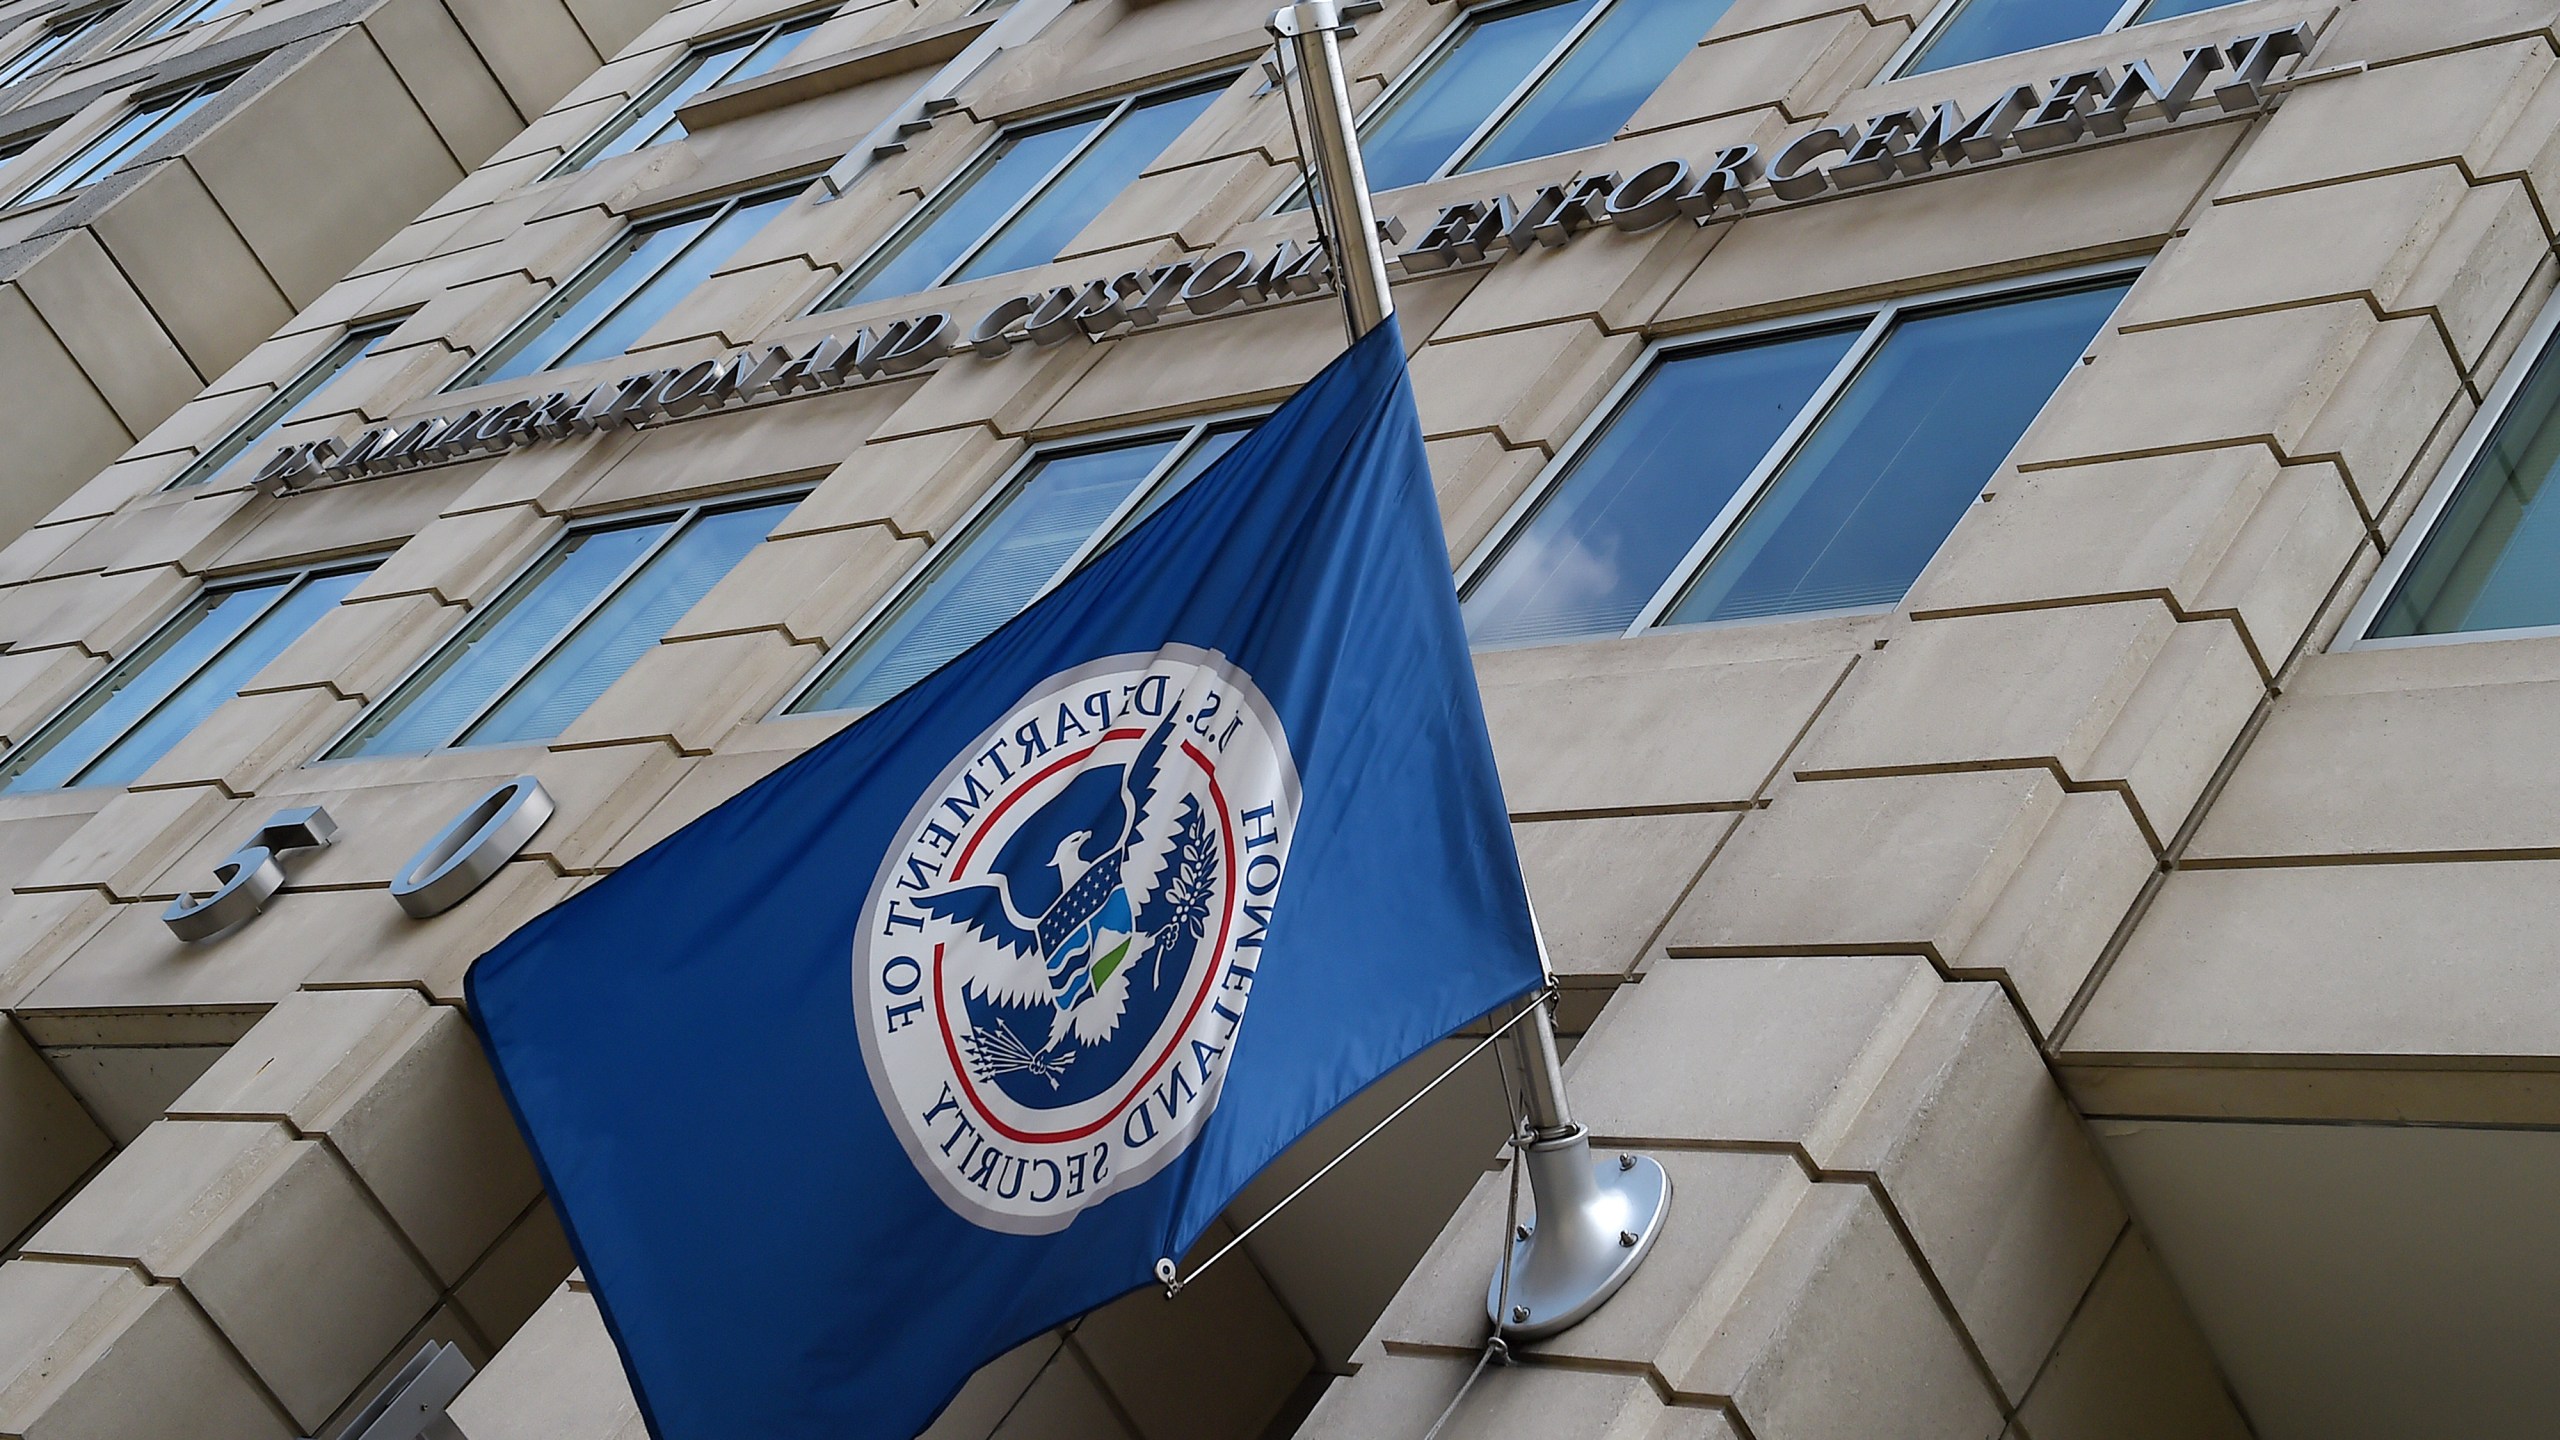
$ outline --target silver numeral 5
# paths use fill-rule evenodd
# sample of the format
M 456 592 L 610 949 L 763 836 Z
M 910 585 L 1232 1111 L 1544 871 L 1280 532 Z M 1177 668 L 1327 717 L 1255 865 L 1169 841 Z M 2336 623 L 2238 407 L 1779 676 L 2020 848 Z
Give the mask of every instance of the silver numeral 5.
M 269 818 L 248 843 L 214 867 L 218 887 L 199 901 L 192 893 L 182 892 L 164 914 L 164 922 L 181 940 L 192 942 L 209 939 L 257 915 L 285 882 L 285 872 L 278 857 L 282 852 L 326 847 L 333 842 L 339 828 L 323 807 L 315 806 L 279 812 Z

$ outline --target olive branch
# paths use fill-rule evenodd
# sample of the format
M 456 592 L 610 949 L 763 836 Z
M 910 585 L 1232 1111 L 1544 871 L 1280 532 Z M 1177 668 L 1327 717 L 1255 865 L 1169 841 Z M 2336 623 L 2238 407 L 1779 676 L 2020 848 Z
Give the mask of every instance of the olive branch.
M 1196 796 L 1184 796 L 1176 828 L 1176 844 L 1172 862 L 1172 875 L 1156 900 L 1165 918 L 1153 928 L 1151 948 L 1156 959 L 1150 986 L 1161 985 L 1161 964 L 1166 948 L 1182 939 L 1197 939 L 1204 931 L 1209 914 L 1214 858 L 1203 811 Z

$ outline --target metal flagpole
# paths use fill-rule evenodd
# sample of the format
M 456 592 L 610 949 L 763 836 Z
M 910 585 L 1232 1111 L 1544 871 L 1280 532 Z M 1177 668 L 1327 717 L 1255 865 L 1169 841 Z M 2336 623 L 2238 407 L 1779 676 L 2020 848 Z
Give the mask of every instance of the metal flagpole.
M 1534 1339 L 1560 1332 L 1590 1315 L 1622 1286 L 1649 1252 L 1668 1212 L 1668 1173 L 1652 1158 L 1625 1153 L 1607 1161 L 1593 1157 L 1588 1132 L 1572 1119 L 1547 997 L 1554 992 L 1550 966 L 1549 985 L 1525 1003 L 1533 1013 L 1513 1030 L 1526 1078 L 1527 1133 L 1519 1138 L 1530 1180 L 1534 1219 L 1516 1226 L 1508 1252 L 1488 1288 L 1488 1311 L 1499 1337 Z M 1336 0 L 1304 0 L 1274 14 L 1269 28 L 1292 51 L 1288 77 L 1304 102 L 1317 183 L 1314 201 L 1335 242 L 1334 268 L 1357 340 L 1393 313 L 1383 253 L 1337 39 L 1346 28 Z
M 1625 1152 L 1607 1160 L 1594 1157 L 1588 1131 L 1571 1119 L 1554 1030 L 1547 1008 L 1553 987 L 1525 1002 L 1538 1013 L 1515 1032 L 1526 1076 L 1527 1134 L 1522 1140 L 1535 1218 L 1514 1228 L 1507 1260 L 1488 1287 L 1488 1312 L 1503 1337 L 1535 1340 L 1565 1330 L 1595 1312 L 1630 1278 L 1657 1240 L 1668 1212 L 1670 1185 L 1665 1169 L 1653 1158 Z
M 1288 80 L 1300 87 L 1307 111 L 1308 143 L 1316 169 L 1315 201 L 1335 242 L 1334 271 L 1349 312 L 1355 341 L 1392 315 L 1393 305 L 1377 223 L 1356 136 L 1356 124 L 1337 39 L 1348 28 L 1336 0 L 1303 0 L 1274 14 L 1269 28 L 1291 52 Z

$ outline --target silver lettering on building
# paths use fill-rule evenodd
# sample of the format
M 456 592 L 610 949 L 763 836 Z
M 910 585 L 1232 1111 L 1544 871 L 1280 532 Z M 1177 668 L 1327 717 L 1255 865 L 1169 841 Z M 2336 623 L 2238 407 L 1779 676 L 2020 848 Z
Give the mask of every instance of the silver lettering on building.
M 475 801 L 405 863 L 390 885 L 392 896 L 406 913 L 417 919 L 431 918 L 453 908 L 478 890 L 522 852 L 554 814 L 557 806 L 536 777 L 525 775 L 504 783 Z
M 324 848 L 333 843 L 339 828 L 323 807 L 314 806 L 275 813 L 265 822 L 249 841 L 214 867 L 215 889 L 200 900 L 190 892 L 181 892 L 164 913 L 163 921 L 180 940 L 192 943 L 212 938 L 258 916 L 287 879 L 280 858 L 284 852 Z
M 1523 206 L 1506 193 L 1447 205 L 1390 267 L 1413 277 L 1565 243 L 1594 227 L 1638 234 L 1684 216 L 1700 226 L 1748 211 L 1757 196 L 1797 202 L 2019 155 L 2050 153 L 2124 134 L 2133 123 L 2171 123 L 2209 103 L 2228 116 L 2264 109 L 2277 65 L 2308 53 L 2313 31 L 2297 25 L 2187 50 L 2177 76 L 2165 80 L 2148 59 L 2077 71 L 2045 85 L 2017 84 L 1969 116 L 1956 101 L 1810 128 L 1767 156 L 1753 144 L 1729 147 L 1701 166 L 1679 158 L 1653 162 L 1626 179 L 1607 171 L 1540 187 Z M 1155 325 L 1176 307 L 1202 316 L 1328 290 L 1334 280 L 1328 255 L 1283 238 L 1269 254 L 1241 248 L 1004 299 L 967 327 L 940 310 L 857 331 L 848 342 L 829 335 L 796 352 L 778 345 L 601 383 L 579 398 L 569 391 L 287 447 L 269 459 L 252 482 L 271 492 L 455 461 L 527 445 L 902 375 L 959 352 L 995 360 L 1024 344 L 1043 346 Z M 1380 227 L 1400 239 L 1400 221 Z

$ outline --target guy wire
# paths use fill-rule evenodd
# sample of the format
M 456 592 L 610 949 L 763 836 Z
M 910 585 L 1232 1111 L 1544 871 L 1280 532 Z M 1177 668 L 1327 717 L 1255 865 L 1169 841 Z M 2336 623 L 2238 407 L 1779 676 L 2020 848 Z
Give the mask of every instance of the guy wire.
M 1498 1234 L 1497 1291 L 1494 1300 L 1494 1327 L 1474 1367 L 1422 1440 L 1437 1440 L 1491 1364 L 1510 1364 L 1510 1351 L 1501 1331 L 1502 1317 L 1508 1314 L 1514 1250 L 1519 1232 L 1519 1209 L 1523 1147 L 1529 1137 L 1529 1127 L 1511 1087 L 1508 1062 L 1499 1051 L 1495 1057 L 1512 1128 L 1508 1169 L 1508 1197 L 1505 1221 Z M 1547 997 L 1542 994 L 1530 1002 L 1543 1007 Z
M 1191 1284 L 1240 1245 L 1259 1228 L 1299 1198 L 1473 1060 L 1492 1047 L 1532 1014 L 1535 1006 L 1544 1004 L 1545 992 L 1538 993 L 1514 1015 L 1364 1133 L 1348 1147 L 1289 1192 L 1264 1213 L 1237 1233 L 1186 1276 L 1170 1256 L 1159 1260 L 1155 1273 L 1169 1299 Z

